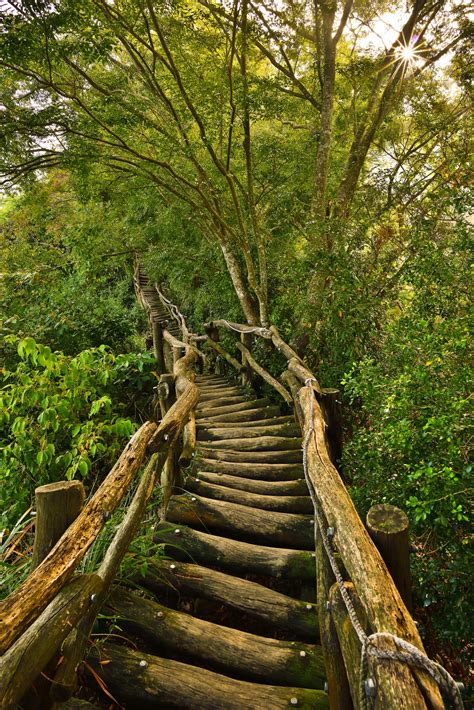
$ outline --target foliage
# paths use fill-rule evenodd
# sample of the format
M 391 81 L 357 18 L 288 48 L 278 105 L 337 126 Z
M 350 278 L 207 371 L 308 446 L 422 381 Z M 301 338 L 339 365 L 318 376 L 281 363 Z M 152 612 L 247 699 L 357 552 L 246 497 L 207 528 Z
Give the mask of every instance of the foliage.
M 418 602 L 429 609 L 436 631 L 459 647 L 463 647 L 469 639 L 471 597 L 468 571 L 473 563 L 469 549 L 469 512 L 472 499 L 472 467 L 469 463 L 470 434 L 469 429 L 471 368 L 469 362 L 468 292 L 470 279 L 469 246 L 469 226 L 462 216 L 448 225 L 440 225 L 433 232 L 433 224 L 426 224 L 423 232 L 431 232 L 431 239 L 419 242 L 416 255 L 405 271 L 404 284 L 399 296 L 401 313 L 386 323 L 377 356 L 366 357 L 352 367 L 343 380 L 346 395 L 360 420 L 344 453 L 344 471 L 352 482 L 352 495 L 363 515 L 373 503 L 388 502 L 401 506 L 410 517 L 416 541 L 415 586 Z
M 90 482 L 113 464 L 124 444 L 136 428 L 134 401 L 137 396 L 146 397 L 152 380 L 153 357 L 146 354 L 114 355 L 104 344 L 97 349 L 84 350 L 73 358 L 38 343 L 31 337 L 22 340 L 10 335 L 8 341 L 15 344 L 20 359 L 16 367 L 9 371 L 3 371 L 1 433 L 2 453 L 0 477 L 2 481 L 0 503 L 3 513 L 2 524 L 11 524 L 30 503 L 34 487 L 65 478 L 86 478 Z
M 104 259 L 102 255 L 114 250 L 114 240 L 117 239 L 117 250 L 123 249 L 123 241 L 118 242 L 118 233 L 125 227 L 111 208 L 100 201 L 99 194 L 81 204 L 70 178 L 66 173 L 55 173 L 5 205 L 0 223 L 0 269 L 2 276 L 0 294 L 1 334 L 13 333 L 22 337 L 33 334 L 37 339 L 69 354 L 104 344 L 118 350 L 132 349 L 135 334 L 143 322 L 143 316 L 136 303 L 131 284 L 131 254 Z

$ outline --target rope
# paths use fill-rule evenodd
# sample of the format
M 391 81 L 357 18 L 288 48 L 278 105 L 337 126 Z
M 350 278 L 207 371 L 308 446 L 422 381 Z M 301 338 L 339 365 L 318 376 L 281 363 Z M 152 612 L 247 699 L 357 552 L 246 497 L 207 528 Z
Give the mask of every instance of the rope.
M 225 323 L 228 328 L 236 332 L 241 333 L 249 333 L 247 334 L 255 333 L 261 331 L 271 334 L 269 330 L 266 329 L 259 326 L 245 328 L 237 327 L 232 324 L 228 321 L 222 318 L 222 322 Z
M 361 644 L 361 660 L 359 672 L 359 701 L 361 710 L 367 710 L 369 706 L 367 681 L 369 668 L 369 658 L 375 662 L 385 660 L 404 663 L 411 667 L 420 668 L 428 673 L 438 685 L 444 696 L 448 698 L 455 710 L 463 710 L 464 706 L 458 686 L 450 674 L 438 663 L 430 659 L 414 645 L 393 634 L 385 632 L 379 632 L 367 635 L 359 621 L 356 611 L 346 587 L 332 548 L 332 544 L 324 527 L 324 522 L 320 506 L 313 483 L 309 476 L 308 465 L 308 448 L 310 440 L 313 435 L 316 449 L 324 466 L 326 465 L 319 449 L 316 433 L 314 427 L 314 411 L 311 407 L 311 414 L 310 425 L 303 441 L 303 465 L 305 478 L 315 511 L 315 537 L 319 533 L 333 573 L 353 627 Z M 397 650 L 382 649 L 377 645 L 379 641 L 391 641 L 395 643 Z M 305 382 L 305 387 L 309 385 L 315 378 L 308 378 Z M 311 389 L 312 398 L 315 396 Z

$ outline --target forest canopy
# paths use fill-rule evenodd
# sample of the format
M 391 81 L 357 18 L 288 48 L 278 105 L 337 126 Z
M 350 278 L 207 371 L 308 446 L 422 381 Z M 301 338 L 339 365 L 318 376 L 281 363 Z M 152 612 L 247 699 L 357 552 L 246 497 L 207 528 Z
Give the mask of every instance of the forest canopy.
M 247 0 L 14 0 L 1 0 L 0 64 L 1 302 L 6 361 L 3 474 L 7 469 L 12 492 L 27 468 L 33 486 L 43 461 L 39 452 L 71 453 L 72 475 L 90 475 L 95 458 L 76 445 L 93 398 L 109 397 L 90 430 L 140 418 L 129 395 L 130 375 L 152 368 L 136 351 L 143 349 L 144 320 L 135 303 L 131 283 L 132 256 L 137 254 L 152 279 L 165 285 L 197 331 L 211 318 L 227 318 L 251 324 L 276 325 L 308 361 L 326 386 L 342 387 L 346 410 L 346 444 L 341 468 L 362 516 L 372 503 L 389 502 L 404 508 L 412 521 L 418 613 L 428 636 L 435 631 L 446 655 L 467 647 L 469 607 L 468 504 L 472 493 L 468 443 L 469 383 L 469 292 L 472 215 L 472 25 L 463 0 L 282 0 L 276 3 Z M 60 445 L 53 427 L 35 431 L 28 460 L 15 453 L 30 425 L 28 410 L 41 405 L 15 396 L 27 377 L 50 398 L 59 397 L 66 371 L 82 352 L 91 352 L 83 361 L 85 383 Z M 113 381 L 124 382 L 122 398 L 114 402 L 108 384 L 96 379 L 103 366 Z M 19 347 L 29 337 L 31 352 L 44 346 L 51 370 Z M 50 478 L 60 477 L 62 463 L 50 457 Z M 110 437 L 127 435 L 110 429 L 105 438 L 115 452 Z M 28 489 L 13 514 L 27 507 Z

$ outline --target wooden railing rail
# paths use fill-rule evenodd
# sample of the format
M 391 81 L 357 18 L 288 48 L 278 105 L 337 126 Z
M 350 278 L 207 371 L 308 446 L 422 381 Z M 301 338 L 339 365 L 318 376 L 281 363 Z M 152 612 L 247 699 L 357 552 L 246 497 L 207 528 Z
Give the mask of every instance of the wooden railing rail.
M 314 488 L 326 528 L 330 531 L 334 547 L 346 575 L 351 581 L 346 584 L 369 633 L 386 632 L 404 639 L 424 651 L 420 635 L 380 554 L 366 530 L 352 502 L 348 492 L 335 466 L 341 447 L 341 416 L 338 389 L 323 388 L 299 355 L 282 339 L 276 327 L 263 328 L 248 326 L 224 320 L 216 320 L 204 325 L 208 335 L 207 344 L 239 373 L 247 364 L 277 391 L 288 402 L 293 400 L 297 418 L 307 445 L 305 458 L 309 485 Z M 360 689 L 359 669 L 361 648 L 344 606 L 327 556 L 319 538 L 316 542 L 316 568 L 318 609 L 322 644 L 326 662 L 330 705 L 332 709 L 359 707 Z M 442 708 L 443 704 L 437 686 L 427 674 L 400 662 L 378 662 L 372 673 L 377 690 L 372 707 L 383 710 Z M 239 362 L 217 342 L 220 327 L 237 335 L 251 334 L 271 342 L 287 361 L 287 368 L 278 379 L 288 387 L 291 394 L 255 360 L 249 348 L 237 341 L 236 348 L 243 354 L 243 363 Z M 335 606 L 334 615 L 331 610 L 332 602 Z
M 193 456 L 196 440 L 194 409 L 200 393 L 194 382 L 194 365 L 205 356 L 193 345 L 178 340 L 164 329 L 164 337 L 176 350 L 185 351 L 184 355 L 175 359 L 172 373 L 162 374 L 170 385 L 160 424 L 146 422 L 130 440 L 114 467 L 92 497 L 46 557 L 8 598 L 0 603 L 2 622 L 0 629 L 0 649 L 4 654 L 0 662 L 0 707 L 14 707 L 61 647 L 61 663 L 55 672 L 49 693 L 55 701 L 66 700 L 75 690 L 77 667 L 82 658 L 95 619 L 142 519 L 160 472 L 164 502 L 177 481 L 177 459 L 181 467 L 188 465 Z M 73 574 L 111 515 L 117 509 L 147 457 L 149 461 L 122 522 L 113 539 L 96 574 L 79 576 L 72 580 Z M 182 448 L 180 442 L 181 433 L 183 437 Z

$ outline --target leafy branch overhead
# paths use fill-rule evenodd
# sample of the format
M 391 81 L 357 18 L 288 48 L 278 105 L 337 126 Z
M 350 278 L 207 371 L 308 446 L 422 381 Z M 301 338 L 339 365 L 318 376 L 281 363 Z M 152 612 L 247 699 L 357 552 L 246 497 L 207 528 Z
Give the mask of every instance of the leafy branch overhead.
M 329 214 L 336 220 L 348 215 L 382 124 L 412 97 L 414 86 L 431 89 L 436 64 L 447 52 L 462 54 L 468 31 L 460 3 L 448 9 L 442 1 L 416 0 L 409 13 L 400 13 L 398 30 L 385 49 L 371 50 L 364 44 L 364 26 L 375 27 L 384 6 L 362 9 L 350 2 L 293 2 L 280 6 L 243 0 L 222 3 L 190 0 L 171 7 L 167 3 L 91 0 L 80 4 L 66 0 L 57 4 L 4 3 L 1 38 L 3 162 L 4 183 L 11 184 L 53 167 L 95 162 L 105 174 L 137 177 L 153 186 L 164 205 L 177 200 L 183 203 L 202 234 L 217 242 L 247 322 L 268 324 L 268 261 L 271 257 L 272 211 L 278 203 L 278 174 L 291 169 L 296 183 L 307 183 L 288 217 L 303 223 L 310 242 L 319 247 L 322 232 L 317 223 Z M 408 155 L 398 152 L 393 173 L 388 178 L 387 208 L 394 204 L 397 173 L 413 170 L 413 159 L 426 155 L 426 144 L 414 143 Z M 436 136 L 429 134 L 430 166 L 418 189 L 419 196 L 436 181 L 447 160 L 436 149 Z M 459 135 L 466 106 L 459 100 L 443 107 L 443 122 L 449 114 L 451 135 Z M 399 47 L 416 45 L 417 61 L 412 65 L 399 56 Z M 294 125 L 303 126 L 303 152 L 295 155 Z M 266 157 L 271 154 L 273 165 L 269 175 Z M 357 70 L 365 62 L 364 77 Z

